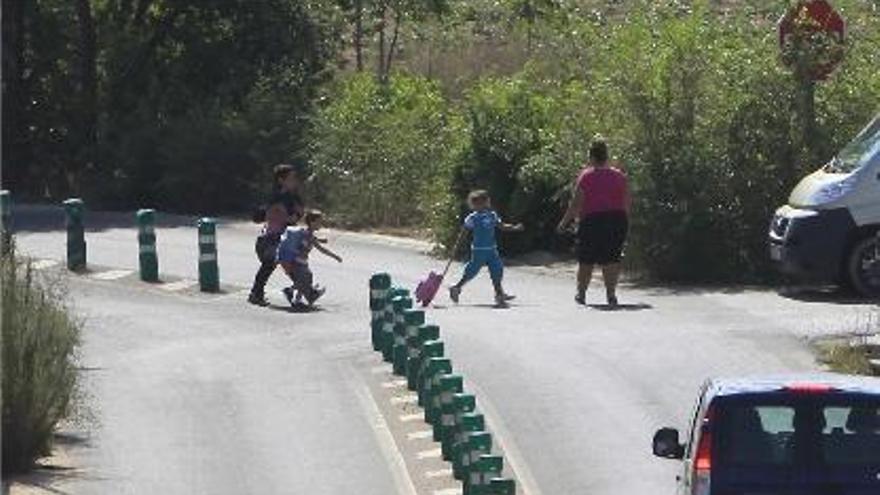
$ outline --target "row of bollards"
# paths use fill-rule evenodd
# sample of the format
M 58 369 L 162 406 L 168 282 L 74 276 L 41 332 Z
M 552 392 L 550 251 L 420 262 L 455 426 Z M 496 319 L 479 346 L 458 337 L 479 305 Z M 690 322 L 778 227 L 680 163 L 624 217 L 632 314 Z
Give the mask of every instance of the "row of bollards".
M 66 252 L 66 265 L 69 270 L 77 272 L 85 271 L 87 266 L 87 246 L 85 234 L 85 204 L 81 199 L 72 198 L 63 202 L 67 235 Z M 155 209 L 141 209 L 136 212 L 139 275 L 142 281 L 154 283 L 159 282 L 159 268 L 155 226 L 156 214 Z M 198 264 L 200 290 L 204 292 L 218 292 L 220 288 L 216 240 L 216 220 L 211 218 L 200 218 L 197 223 L 198 233 L 198 249 L 199 253 Z M 2 227 L 2 248 L 5 253 L 11 241 L 12 209 L 12 199 L 9 191 L 3 189 L 0 193 L 0 227 Z
M 445 356 L 445 349 L 438 326 L 426 324 L 424 311 L 413 309 L 413 301 L 408 290 L 392 286 L 391 277 L 386 272 L 372 275 L 370 282 L 371 336 L 373 349 L 382 354 L 383 360 L 392 364 L 393 374 L 407 378 L 407 387 L 418 394 L 418 404 L 424 408 L 424 420 L 433 427 L 433 439 L 441 443 L 442 458 L 452 463 L 454 477 L 463 483 L 463 495 L 516 495 L 515 480 L 503 477 L 503 457 L 492 454 L 492 434 L 486 431 L 485 417 L 477 410 L 476 396 L 464 392 L 464 380 L 462 375 L 453 373 L 452 361 Z

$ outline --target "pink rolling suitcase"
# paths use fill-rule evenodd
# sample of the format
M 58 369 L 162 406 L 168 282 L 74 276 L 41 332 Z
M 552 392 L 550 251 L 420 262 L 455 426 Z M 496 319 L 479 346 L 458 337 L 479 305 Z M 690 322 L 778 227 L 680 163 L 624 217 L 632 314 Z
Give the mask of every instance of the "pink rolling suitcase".
M 416 299 L 423 307 L 427 307 L 432 301 L 441 287 L 442 282 L 448 271 L 454 259 L 450 258 L 442 274 L 436 272 L 432 270 L 424 280 L 420 281 L 414 292 Z M 459 234 L 453 252 L 457 251 L 460 242 L 465 231 L 462 229 Z

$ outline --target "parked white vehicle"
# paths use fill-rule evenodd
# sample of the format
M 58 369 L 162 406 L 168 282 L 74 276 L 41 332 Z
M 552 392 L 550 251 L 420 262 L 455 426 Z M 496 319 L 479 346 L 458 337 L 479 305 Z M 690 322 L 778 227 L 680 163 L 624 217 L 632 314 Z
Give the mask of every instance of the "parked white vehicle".
M 786 205 L 778 209 L 771 224 L 769 233 L 770 255 L 783 273 L 811 281 L 834 282 L 850 286 L 866 296 L 880 296 L 880 113 L 868 125 L 824 167 L 803 179 L 792 192 Z

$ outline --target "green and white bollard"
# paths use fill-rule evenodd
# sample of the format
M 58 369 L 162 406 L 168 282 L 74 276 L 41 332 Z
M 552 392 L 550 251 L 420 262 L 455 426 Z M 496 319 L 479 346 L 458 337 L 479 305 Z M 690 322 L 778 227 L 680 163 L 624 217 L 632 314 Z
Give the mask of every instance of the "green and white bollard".
M 139 264 L 140 280 L 147 282 L 159 282 L 158 258 L 156 247 L 155 220 L 155 210 L 151 209 L 141 209 L 136 212 L 136 217 L 138 228 Z
M 12 222 L 12 196 L 10 191 L 6 190 L 0 190 L 0 254 L 5 254 L 9 252 L 11 247 L 13 227 Z
M 413 302 L 407 290 L 406 295 L 398 295 L 392 299 L 393 313 L 393 323 L 390 328 L 391 332 L 383 336 L 383 347 L 382 352 L 384 361 L 391 363 L 393 362 L 393 352 L 396 341 L 396 335 L 403 332 L 404 324 L 404 311 L 412 308 Z
M 66 216 L 67 244 L 67 266 L 70 271 L 82 271 L 86 269 L 87 261 L 87 252 L 84 231 L 84 202 L 80 199 L 74 197 L 63 202 Z
M 488 493 L 492 495 L 516 495 L 516 484 L 513 479 L 503 478 L 494 478 L 490 480 Z
M 218 260 L 216 242 L 216 220 L 206 217 L 198 220 L 199 272 L 199 278 L 200 290 L 204 292 L 218 292 L 220 288 Z
M 461 480 L 463 481 L 464 493 L 468 495 L 468 488 L 470 484 L 470 477 L 471 473 L 481 456 L 491 454 L 492 446 L 492 435 L 484 431 L 479 432 L 473 432 L 465 434 L 465 439 L 463 447 L 460 452 L 460 466 Z
M 377 338 L 378 344 L 377 351 L 382 352 L 386 346 L 386 336 L 392 334 L 393 334 L 394 316 L 394 312 L 393 299 L 403 294 L 404 289 L 397 287 L 393 287 L 388 292 L 385 301 L 385 306 L 382 321 Z
M 452 423 L 441 444 L 442 456 L 444 460 L 450 461 L 454 459 L 453 454 L 453 446 L 458 438 L 461 431 L 462 416 L 472 413 L 476 410 L 476 399 L 474 395 L 462 393 L 455 393 L 453 397 L 451 406 L 441 409 L 441 424 Z M 484 429 L 482 425 L 477 431 Z
M 416 334 L 414 337 L 408 334 L 407 339 L 408 356 L 407 361 L 407 381 L 408 389 L 412 391 L 416 391 L 418 387 L 418 376 L 421 352 L 422 345 L 426 342 L 439 339 L 440 331 L 439 326 L 433 325 L 421 325 L 416 330 Z
M 423 407 L 425 406 L 424 397 L 424 379 L 428 364 L 431 358 L 443 358 L 445 350 L 445 345 L 442 340 L 428 341 L 422 347 L 417 376 L 417 385 L 416 390 L 418 397 L 418 405 Z
M 455 419 L 453 406 L 454 402 L 454 395 L 459 394 L 463 392 L 463 376 L 456 374 L 447 374 L 439 377 L 437 381 L 438 388 L 436 393 L 434 394 L 432 407 L 434 408 L 433 439 L 444 444 L 448 443 L 455 423 Z
M 425 321 L 425 314 L 422 310 L 408 309 L 403 311 L 403 325 L 395 327 L 395 338 L 393 350 L 393 371 L 395 375 L 403 376 L 407 376 L 407 364 L 409 352 L 407 340 L 410 335 L 417 335 L 418 329 Z
M 370 292 L 371 326 L 371 341 L 373 349 L 377 351 L 381 349 L 380 343 L 386 300 L 391 288 L 391 277 L 386 273 L 377 273 L 372 276 L 369 282 Z
M 439 394 L 439 381 L 441 376 L 452 373 L 452 367 L 451 360 L 447 358 L 431 358 L 428 362 L 423 378 L 422 395 L 424 411 L 424 418 L 427 423 L 433 425 L 437 420 L 439 413 L 434 406 L 435 395 Z
M 481 455 L 472 465 L 467 479 L 464 485 L 464 490 L 463 495 L 490 495 L 490 484 L 492 479 L 501 477 L 503 469 L 503 457 L 496 455 Z
M 453 467 L 453 475 L 456 480 L 464 480 L 465 474 L 463 460 L 469 433 L 485 432 L 485 419 L 483 415 L 475 412 L 461 415 L 458 424 L 457 430 L 453 438 L 451 450 L 451 455 Z

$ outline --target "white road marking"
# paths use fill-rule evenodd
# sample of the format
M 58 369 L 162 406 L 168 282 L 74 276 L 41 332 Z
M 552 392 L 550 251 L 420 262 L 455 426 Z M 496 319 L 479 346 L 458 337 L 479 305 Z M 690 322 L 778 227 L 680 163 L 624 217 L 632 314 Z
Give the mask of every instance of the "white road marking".
M 61 262 L 57 260 L 44 259 L 42 260 L 35 260 L 31 262 L 31 266 L 36 270 L 42 270 L 50 268 L 57 265 Z
M 462 489 L 458 488 L 450 488 L 448 489 L 438 490 L 432 491 L 433 495 L 462 495 Z
M 480 408 L 486 419 L 487 429 L 494 432 L 493 439 L 504 454 L 506 466 L 510 468 L 518 482 L 519 488 L 519 493 L 526 495 L 542 495 L 534 477 L 525 462 L 521 452 L 516 446 L 509 431 L 503 423 L 499 414 L 484 392 L 471 381 L 469 385 L 475 395 L 479 398 Z
M 198 282 L 193 280 L 184 279 L 179 281 L 163 284 L 159 286 L 162 290 L 173 292 L 185 290 L 194 286 L 198 284 Z
M 417 458 L 421 460 L 433 458 L 440 458 L 442 455 L 442 449 L 438 448 L 422 451 L 417 453 Z
M 97 280 L 110 281 L 119 279 L 130 275 L 135 272 L 131 270 L 107 270 L 109 271 L 98 272 L 91 274 L 90 277 Z
M 405 422 L 411 422 L 421 420 L 424 418 L 424 414 L 409 414 L 407 415 L 402 415 L 399 417 L 400 421 Z
M 405 396 L 399 397 L 392 397 L 390 400 L 391 404 L 397 405 L 404 404 L 413 404 L 418 402 L 418 396 L 410 394 Z
M 441 470 L 429 471 L 425 472 L 425 477 L 430 479 L 435 478 L 449 476 L 453 475 L 452 469 L 439 469 Z
M 407 434 L 407 439 L 411 441 L 415 440 L 431 438 L 433 437 L 433 430 L 424 430 L 408 433 Z
M 396 443 L 392 433 L 368 387 L 361 381 L 357 372 L 350 366 L 343 367 L 349 376 L 349 383 L 354 388 L 357 399 L 366 414 L 374 434 L 384 456 L 391 470 L 399 495 L 417 495 L 416 489 L 407 469 L 403 456 Z
M 406 387 L 407 383 L 407 380 L 390 380 L 392 381 L 385 382 L 381 384 L 382 387 L 387 389 L 398 388 Z

